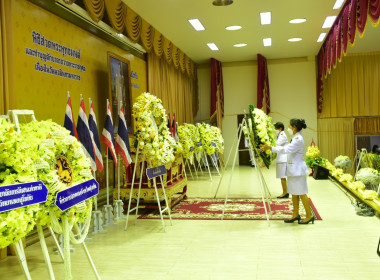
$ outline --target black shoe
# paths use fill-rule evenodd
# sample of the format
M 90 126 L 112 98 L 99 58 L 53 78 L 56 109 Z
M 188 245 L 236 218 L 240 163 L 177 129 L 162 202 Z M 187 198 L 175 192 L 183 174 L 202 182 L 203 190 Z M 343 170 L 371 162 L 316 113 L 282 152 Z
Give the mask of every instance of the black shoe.
M 292 219 L 285 219 L 284 222 L 287 223 L 292 223 L 297 220 L 298 220 L 298 224 L 299 223 L 301 218 L 298 214 L 298 216 Z
M 278 196 L 277 199 L 282 199 L 289 198 L 289 193 L 286 194 L 282 196 Z
M 315 217 L 313 216 L 312 218 L 307 221 L 300 220 L 299 219 L 298 224 L 307 224 L 311 222 L 312 222 L 313 225 L 314 223 Z

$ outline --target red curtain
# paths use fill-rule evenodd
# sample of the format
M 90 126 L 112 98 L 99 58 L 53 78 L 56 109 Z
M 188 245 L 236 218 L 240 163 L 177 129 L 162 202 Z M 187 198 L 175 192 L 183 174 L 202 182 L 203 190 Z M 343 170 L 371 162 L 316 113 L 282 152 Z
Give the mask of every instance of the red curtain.
M 322 111 L 323 100 L 322 96 L 323 82 L 323 77 L 326 77 L 330 73 L 332 66 L 336 67 L 337 60 L 341 62 L 342 52 L 346 55 L 349 41 L 352 46 L 355 42 L 356 30 L 358 30 L 360 36 L 363 37 L 366 26 L 368 15 L 374 26 L 377 26 L 379 22 L 380 10 L 380 0 L 347 0 L 330 31 L 327 35 L 325 41 L 322 45 L 317 57 L 318 61 L 317 99 L 318 105 L 318 112 L 321 113 Z
M 367 21 L 368 9 L 368 0 L 358 0 L 357 3 L 357 28 L 361 37 L 362 37 L 366 26 Z
M 341 13 L 341 34 L 342 50 L 344 54 L 346 54 L 348 49 L 348 35 L 347 37 L 348 31 L 348 21 L 349 5 L 345 5 Z
M 354 44 L 356 32 L 356 12 L 357 0 L 351 0 L 347 2 L 349 2 L 349 6 L 348 25 L 348 39 L 352 46 Z
M 269 83 L 267 65 L 267 61 L 265 57 L 260 54 L 257 54 L 258 73 L 257 84 L 257 107 L 261 109 L 266 113 L 269 114 L 270 112 L 270 96 Z
M 211 90 L 210 119 L 216 118 L 217 127 L 221 128 L 222 124 L 222 120 L 224 113 L 224 94 L 223 83 L 222 64 L 221 62 L 211 57 Z
M 369 0 L 369 6 L 368 13 L 370 17 L 371 21 L 377 25 L 379 23 L 380 9 L 380 0 Z

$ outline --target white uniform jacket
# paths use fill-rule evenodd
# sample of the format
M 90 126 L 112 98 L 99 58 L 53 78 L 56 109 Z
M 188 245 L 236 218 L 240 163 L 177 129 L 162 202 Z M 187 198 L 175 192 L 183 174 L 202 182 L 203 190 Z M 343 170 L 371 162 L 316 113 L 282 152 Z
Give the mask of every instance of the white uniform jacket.
M 288 139 L 285 132 L 283 131 L 281 131 L 278 136 L 277 139 L 276 144 L 277 142 L 277 146 L 281 146 L 283 147 L 287 145 L 288 143 Z M 286 163 L 287 161 L 287 154 L 282 152 L 277 152 L 277 156 L 276 161 L 278 163 Z
M 278 153 L 283 153 L 287 154 L 287 165 L 286 176 L 303 176 L 308 175 L 308 168 L 305 162 L 304 157 L 304 141 L 301 133 L 298 132 L 293 136 L 292 141 L 288 145 L 272 147 L 272 151 Z

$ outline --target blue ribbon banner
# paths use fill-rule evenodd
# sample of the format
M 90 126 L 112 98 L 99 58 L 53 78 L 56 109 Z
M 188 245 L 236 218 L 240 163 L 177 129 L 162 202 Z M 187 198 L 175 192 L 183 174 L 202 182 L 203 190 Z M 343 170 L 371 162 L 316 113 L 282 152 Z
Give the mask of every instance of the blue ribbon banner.
M 201 142 L 197 142 L 197 146 L 199 147 L 203 145 L 202 144 Z
M 217 145 L 215 142 L 214 142 L 211 142 L 211 146 L 215 147 L 216 149 Z
M 194 147 L 192 145 L 189 150 L 191 151 L 189 152 L 193 152 L 194 151 Z
M 48 190 L 46 186 L 40 180 L 35 182 L 26 183 L 4 186 L 0 186 L 0 212 L 7 211 L 23 207 L 35 204 L 40 203 L 46 202 L 48 194 Z
M 165 165 L 161 165 L 161 166 L 151 168 L 147 168 L 146 170 L 146 174 L 149 179 L 150 179 L 161 176 L 162 175 L 166 174 L 167 171 Z
M 99 183 L 94 179 L 89 180 L 64 190 L 57 193 L 55 205 L 62 211 L 64 211 L 74 206 L 79 203 L 88 199 L 98 194 L 99 192 Z

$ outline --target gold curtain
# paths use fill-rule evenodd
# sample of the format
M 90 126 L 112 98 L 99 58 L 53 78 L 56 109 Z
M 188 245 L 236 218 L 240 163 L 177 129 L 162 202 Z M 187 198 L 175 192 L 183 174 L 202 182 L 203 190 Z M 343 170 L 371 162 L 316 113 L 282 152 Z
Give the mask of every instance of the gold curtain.
M 327 118 L 323 119 L 318 119 L 318 144 L 321 152 L 321 156 L 328 159 L 332 164 L 336 156 L 342 155 L 346 155 L 353 159 L 355 152 L 354 125 L 354 118 Z
M 333 117 L 344 117 L 367 116 L 376 116 L 380 115 L 380 53 L 368 53 L 366 54 L 360 54 L 348 55 L 332 72 L 323 82 L 323 98 L 324 100 L 322 112 L 320 118 Z
M 127 36 L 133 43 L 141 43 L 148 53 L 153 49 L 155 54 L 159 57 L 164 56 L 168 64 L 173 63 L 176 69 L 179 68 L 183 73 L 187 73 L 194 81 L 196 78 L 196 70 L 195 63 L 179 49 L 169 40 L 131 9 L 121 0 L 83 0 L 87 11 L 92 19 L 96 22 L 98 22 L 104 17 L 104 11 L 106 11 L 112 27 L 119 33 L 123 33 L 124 29 Z M 73 4 L 76 0 L 64 0 L 68 5 Z
M 163 44 L 163 50 L 165 57 L 166 61 L 170 64 L 172 61 L 172 45 L 171 41 L 164 37 Z
M 153 49 L 155 54 L 159 57 L 162 55 L 163 51 L 162 45 L 163 43 L 163 37 L 161 33 L 158 31 L 156 29 L 153 35 Z
M 172 45 L 172 58 L 173 64 L 176 69 L 178 69 L 179 65 L 179 50 L 173 43 Z
M 175 69 L 174 65 L 170 65 L 166 62 L 164 57 L 159 58 L 151 51 L 148 55 L 148 91 L 161 99 L 164 107 L 171 115 L 174 113 L 176 114 L 176 119 L 179 124 L 188 123 L 193 123 L 193 96 L 192 92 L 194 88 L 192 84 L 194 80 L 189 76 Z
M 127 35 L 131 40 L 133 42 L 138 42 L 141 33 L 142 23 L 141 17 L 128 7 L 127 6 L 126 18 L 125 22 Z
M 143 47 L 149 52 L 151 51 L 153 44 L 154 32 L 154 28 L 148 23 L 144 20 L 142 20 L 142 24 L 140 36 Z
M 105 5 L 107 12 L 108 17 L 110 20 L 112 26 L 118 33 L 122 33 L 124 29 L 125 25 L 125 21 L 127 6 L 121 1 L 123 0 L 105 0 Z
M 355 135 L 380 135 L 380 117 L 374 117 L 372 118 L 356 118 L 354 124 L 354 129 Z
M 105 5 L 104 0 L 83 0 L 84 3 L 87 11 L 92 19 L 93 20 L 97 23 L 98 22 L 103 18 L 105 9 Z

